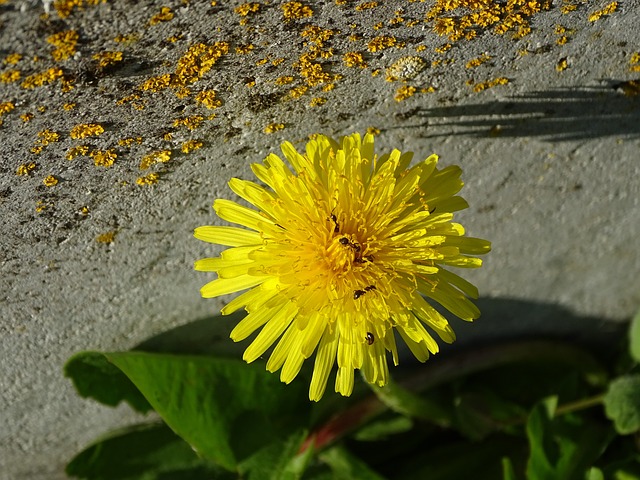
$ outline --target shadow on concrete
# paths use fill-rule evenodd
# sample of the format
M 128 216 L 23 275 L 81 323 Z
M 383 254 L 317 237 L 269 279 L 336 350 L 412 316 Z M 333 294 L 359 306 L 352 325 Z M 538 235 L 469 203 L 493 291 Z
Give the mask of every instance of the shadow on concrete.
M 616 349 L 623 339 L 627 328 L 626 324 L 595 317 L 578 316 L 559 306 L 521 300 L 497 298 L 482 298 L 476 302 L 482 313 L 481 318 L 471 324 L 447 315 L 458 337 L 457 341 L 450 346 L 439 344 L 447 351 L 472 348 L 477 345 L 481 345 L 527 339 L 548 339 L 557 340 L 600 351 Z M 228 336 L 233 328 L 244 316 L 244 312 L 237 312 L 229 316 L 216 316 L 200 319 L 173 329 L 155 336 L 138 345 L 134 350 L 183 354 L 211 354 L 242 358 L 242 353 L 255 335 L 244 341 L 235 344 Z M 402 360 L 412 359 L 412 355 L 402 342 L 398 341 L 398 346 L 402 345 L 400 355 Z
M 431 137 L 447 136 L 453 134 L 465 134 L 478 137 L 537 137 L 548 141 L 579 140 L 609 136 L 623 137 L 627 136 L 640 137 L 640 85 L 636 83 L 610 81 L 608 86 L 570 88 L 536 92 L 515 96 L 496 102 L 478 103 L 422 109 L 415 112 L 415 116 L 426 118 L 428 125 L 426 136 Z

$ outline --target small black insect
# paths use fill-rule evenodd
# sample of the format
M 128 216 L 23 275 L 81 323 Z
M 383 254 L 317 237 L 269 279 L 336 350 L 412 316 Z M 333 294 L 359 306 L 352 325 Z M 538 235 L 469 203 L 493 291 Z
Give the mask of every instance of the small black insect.
M 365 291 L 377 290 L 375 289 L 377 288 L 373 285 L 370 285 L 366 287 L 365 286 Z
M 339 233 L 340 230 L 336 215 L 332 213 L 329 218 L 330 220 L 334 222 L 335 226 L 334 229 L 334 233 Z
M 374 342 L 375 338 L 372 332 L 367 332 L 366 337 L 365 336 L 368 345 L 372 345 Z
M 354 292 L 354 296 L 353 297 L 355 301 L 367 292 L 364 290 L 355 290 Z

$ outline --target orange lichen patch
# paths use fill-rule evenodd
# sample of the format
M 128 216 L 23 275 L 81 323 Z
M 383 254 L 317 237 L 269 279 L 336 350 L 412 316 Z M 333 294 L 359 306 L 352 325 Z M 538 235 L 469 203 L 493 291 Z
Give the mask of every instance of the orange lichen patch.
M 14 103 L 6 101 L 8 102 L 4 102 L 0 103 L 0 116 L 1 116 L 8 113 L 15 109 Z
M 258 66 L 264 65 L 270 60 L 267 58 L 263 58 L 258 60 L 257 60 L 255 64 Z
M 103 51 L 93 55 L 92 58 L 98 62 L 98 68 L 103 69 L 109 67 L 118 63 L 122 61 L 123 57 L 123 53 L 120 51 Z
M 485 63 L 491 59 L 491 57 L 485 53 L 484 53 L 479 57 L 477 57 L 471 60 L 466 63 L 465 68 L 469 69 L 477 67 Z
M 275 132 L 283 130 L 286 126 L 282 123 L 272 123 L 268 125 L 263 129 L 263 133 L 270 134 L 275 133 Z
M 535 14 L 551 8 L 551 0 L 511 0 L 507 2 L 499 2 L 495 0 L 437 0 L 433 8 L 428 12 L 426 17 L 427 21 L 434 21 L 433 30 L 440 35 L 447 36 L 452 41 L 469 40 L 474 38 L 487 29 L 492 29 L 497 34 L 504 34 L 511 30 L 516 31 L 516 37 L 521 37 L 531 32 L 528 19 Z
M 379 22 L 373 25 L 373 27 L 374 30 L 379 30 L 383 28 L 384 27 L 384 23 L 383 22 Z
M 28 176 L 36 167 L 37 166 L 35 162 L 32 161 L 25 164 L 20 165 L 16 170 L 16 175 L 21 176 Z
M 378 6 L 378 2 L 376 1 L 368 1 L 370 2 L 365 2 L 358 4 L 355 8 L 356 11 L 361 11 L 369 9 L 372 9 Z
M 40 200 L 36 202 L 35 210 L 38 214 L 39 213 L 45 210 L 47 207 L 46 203 L 41 200 Z
M 141 84 L 139 88 L 144 91 L 150 91 L 155 93 L 159 92 L 164 89 L 168 88 L 171 84 L 172 78 L 171 74 L 165 74 L 149 78 Z
M 70 137 L 74 139 L 82 139 L 91 136 L 99 136 L 104 132 L 104 128 L 99 124 L 92 124 L 79 124 L 73 127 L 70 132 Z
M 62 108 L 66 111 L 70 111 L 74 109 L 76 107 L 76 103 L 65 103 Z
M 72 56 L 76 53 L 76 47 L 79 37 L 78 33 L 74 30 L 70 30 L 64 31 L 52 35 L 47 38 L 47 42 L 53 45 L 57 48 L 52 51 L 53 60 L 60 61 L 65 60 Z
M 322 91 L 327 92 L 328 92 L 334 89 L 335 87 L 335 83 L 330 83 L 328 84 L 327 84 L 322 87 Z M 340 78 L 335 78 L 338 79 Z M 338 77 L 337 75 L 336 77 Z
M 300 74 L 306 81 L 309 86 L 316 86 L 321 84 L 330 82 L 333 78 L 329 73 L 324 71 L 321 64 L 312 60 L 317 56 L 313 53 L 304 53 L 294 65 L 294 67 L 298 68 Z
M 146 175 L 141 177 L 137 177 L 136 184 L 142 186 L 150 186 L 155 184 L 158 182 L 159 176 L 157 173 L 150 173 Z
M 313 14 L 313 10 L 309 6 L 305 5 L 301 2 L 291 1 L 286 3 L 281 6 L 284 18 L 287 21 L 311 17 Z
M 117 231 L 110 231 L 105 233 L 101 234 L 96 237 L 96 242 L 104 244 L 109 244 L 113 243 L 117 234 Z
M 4 58 L 3 62 L 4 64 L 13 65 L 17 64 L 22 58 L 22 55 L 18 53 L 11 53 L 13 54 L 9 54 Z
M 108 150 L 95 150 L 90 152 L 89 155 L 93 158 L 95 166 L 106 167 L 111 167 L 114 163 L 115 159 L 117 158 L 117 154 L 115 152 L 113 148 Z
M 168 22 L 174 18 L 174 14 L 170 8 L 165 6 L 161 8 L 160 12 L 152 16 L 149 22 L 150 26 L 156 25 L 163 22 Z
M 254 50 L 254 45 L 252 44 L 247 44 L 245 45 L 240 45 L 235 47 L 235 53 L 240 55 L 247 54 Z
M 61 68 L 53 67 L 45 71 L 28 76 L 25 78 L 21 85 L 24 89 L 30 89 L 52 83 L 59 79 L 63 77 L 63 72 Z
M 588 20 L 591 22 L 597 21 L 604 16 L 612 14 L 616 11 L 619 3 L 615 1 L 610 3 L 602 9 L 592 12 L 589 16 Z
M 153 152 L 145 156 L 141 161 L 139 168 L 142 170 L 148 169 L 150 166 L 156 163 L 165 163 L 169 161 L 171 157 L 171 150 L 163 150 L 159 151 Z
M 195 150 L 200 149 L 203 145 L 203 143 L 199 141 L 195 140 L 189 140 L 185 142 L 184 142 L 181 147 L 181 151 L 186 154 L 188 154 Z
M 10 70 L 0 73 L 0 83 L 11 83 L 15 82 L 19 80 L 21 76 L 21 72 L 20 70 L 12 69 L 14 70 Z
M 567 59 L 565 58 L 561 58 L 557 63 L 555 67 L 558 72 L 564 71 L 568 66 Z
M 172 141 L 173 137 L 173 134 L 170 132 L 168 132 L 163 134 L 163 140 L 168 141 Z
M 325 29 L 319 26 L 309 25 L 300 33 L 301 36 L 307 38 L 309 42 L 314 43 L 317 48 L 322 48 L 325 42 L 329 41 L 333 36 L 337 34 L 337 31 L 329 29 Z
M 577 4 L 565 4 L 560 9 L 562 14 L 567 14 L 571 12 L 576 10 L 578 6 Z
M 34 114 L 30 112 L 26 112 L 26 113 L 20 115 L 20 117 L 24 123 L 27 123 L 32 120 L 35 116 Z
M 276 79 L 274 83 L 277 85 L 285 85 L 289 84 L 293 82 L 294 78 L 293 76 L 282 76 L 277 79 Z
M 281 57 L 274 59 L 271 62 L 271 63 L 273 66 L 277 66 L 281 64 L 285 61 L 285 58 Z
M 114 39 L 115 42 L 120 43 L 127 44 L 131 44 L 137 42 L 139 39 L 139 35 L 136 33 L 125 34 L 118 34 Z
M 195 98 L 196 102 L 200 103 L 209 109 L 216 109 L 222 105 L 222 101 L 217 98 L 217 92 L 214 90 L 206 90 L 197 94 Z
M 259 10 L 261 5 L 257 2 L 249 2 L 239 6 L 234 9 L 234 12 L 240 16 L 245 17 L 253 13 L 257 13 Z
M 134 142 L 138 144 L 142 144 L 142 137 L 138 137 L 134 138 L 133 137 L 129 137 L 127 138 L 118 140 L 118 145 L 124 147 L 130 147 Z
M 436 90 L 436 88 L 432 86 L 428 86 L 430 87 L 422 88 L 421 87 L 420 92 L 423 93 L 434 93 Z
M 129 102 L 133 102 L 140 99 L 140 95 L 138 94 L 133 94 L 116 101 L 117 106 L 118 105 L 124 105 L 124 104 Z
M 509 83 L 509 79 L 505 77 L 500 77 L 487 81 L 478 83 L 473 86 L 474 92 L 479 92 L 498 85 L 505 85 Z
M 389 36 L 383 35 L 375 38 L 368 42 L 367 47 L 370 52 L 375 52 L 379 51 L 395 46 L 398 40 L 393 36 Z
M 415 51 L 417 52 L 421 52 L 427 49 L 426 45 L 419 45 L 415 47 Z
M 58 184 L 58 180 L 55 176 L 51 175 L 49 175 L 43 179 L 43 183 L 46 187 L 50 187 L 54 186 Z
M 229 44 L 226 42 L 216 42 L 211 45 L 200 43 L 192 45 L 178 61 L 176 69 L 176 84 L 185 86 L 198 80 L 207 72 L 211 69 L 218 60 L 229 51 Z
M 407 56 L 399 59 L 392 64 L 386 71 L 386 81 L 396 81 L 401 80 L 403 81 L 411 79 L 417 76 L 427 65 L 427 64 L 423 58 L 416 56 Z
M 315 97 L 313 98 L 312 98 L 309 104 L 310 107 L 315 107 L 323 105 L 327 102 L 327 99 L 324 97 Z
M 184 126 L 190 130 L 194 130 L 200 127 L 205 119 L 202 115 L 193 115 L 188 117 L 183 117 L 175 119 L 172 126 L 177 127 Z
M 57 13 L 60 18 L 65 18 L 69 16 L 75 7 L 81 8 L 85 5 L 95 6 L 101 3 L 106 3 L 106 0 L 56 0 L 53 2 L 53 6 Z
M 394 98 L 397 102 L 403 101 L 410 97 L 414 95 L 416 91 L 416 88 L 412 86 L 404 85 L 397 90 L 395 95 Z
M 89 152 L 89 147 L 85 145 L 81 145 L 79 146 L 75 146 L 68 149 L 66 154 L 65 156 L 67 160 L 72 160 L 78 156 L 87 156 Z
M 342 59 L 346 66 L 353 68 L 353 67 L 366 68 L 367 64 L 364 58 L 362 53 L 358 52 L 347 52 L 343 55 Z
M 434 49 L 436 53 L 442 54 L 444 53 L 453 47 L 454 46 L 450 43 L 448 43 L 446 44 L 441 46 Z
M 59 141 L 60 137 L 59 133 L 49 129 L 46 129 L 38 133 L 39 143 L 43 146 L 49 145 L 50 143 L 54 143 Z

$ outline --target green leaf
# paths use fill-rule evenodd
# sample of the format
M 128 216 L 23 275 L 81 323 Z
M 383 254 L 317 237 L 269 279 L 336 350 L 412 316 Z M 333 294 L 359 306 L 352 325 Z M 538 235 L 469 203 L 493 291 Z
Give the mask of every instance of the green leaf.
M 455 428 L 472 440 L 481 440 L 491 433 L 497 430 L 507 429 L 514 418 L 522 418 L 526 416 L 527 410 L 514 403 L 502 398 L 490 389 L 481 388 L 476 391 L 463 391 L 455 397 Z
M 622 435 L 634 433 L 640 429 L 640 375 L 627 375 L 616 379 L 612 381 L 604 398 L 604 404 L 606 416 L 613 421 L 617 432 Z
M 110 434 L 87 448 L 76 456 L 65 468 L 68 476 L 90 480 L 158 480 L 170 478 L 187 480 L 222 479 L 232 478 L 228 472 L 218 470 L 211 464 L 198 458 L 190 446 L 163 424 L 149 424 L 130 427 Z
M 604 476 L 603 471 L 596 467 L 591 467 L 587 472 L 585 476 L 585 480 L 604 480 Z
M 267 445 L 287 436 L 296 430 L 307 427 L 309 412 L 309 403 L 305 385 L 299 381 L 286 386 L 279 382 L 278 377 L 265 371 L 261 365 L 248 365 L 241 361 L 214 357 L 158 354 L 138 352 L 104 353 L 105 357 L 127 375 L 167 424 L 202 456 L 230 470 L 236 470 L 239 463 Z
M 630 345 L 629 344 L 631 357 L 637 362 L 640 362 L 640 311 L 638 311 L 634 317 L 631 322 L 629 335 Z
M 271 443 L 258 451 L 240 464 L 239 469 L 240 473 L 247 474 L 250 480 L 268 479 L 291 480 L 296 480 L 301 478 L 310 459 L 313 453 L 313 448 L 308 448 L 302 453 L 298 454 L 300 448 L 308 433 L 305 429 L 294 433 L 287 438 Z
M 352 437 L 359 441 L 376 441 L 385 439 L 390 436 L 408 431 L 413 427 L 413 423 L 412 419 L 408 417 L 396 415 L 390 418 L 384 418 L 375 420 L 359 429 Z
M 513 466 L 513 465 L 509 457 L 502 457 L 502 474 L 503 480 L 517 480 Z
M 557 397 L 550 397 L 537 404 L 532 411 L 529 417 L 526 430 L 530 445 L 530 455 L 527 467 L 527 477 L 537 479 L 583 479 L 588 469 L 601 455 L 614 437 L 613 429 L 576 414 L 567 414 L 553 418 L 556 412 Z
M 329 465 L 332 471 L 332 478 L 336 480 L 384 480 L 384 478 L 374 471 L 364 462 L 350 453 L 341 446 L 336 446 L 324 451 L 319 455 L 319 459 Z
M 530 455 L 527 467 L 527 478 L 548 479 L 554 478 L 555 473 L 555 469 L 550 460 L 550 456 L 557 456 L 556 446 L 549 441 L 547 433 L 551 428 L 550 424 L 555 412 L 557 405 L 557 397 L 553 396 L 546 399 L 537 404 L 533 409 L 529 417 L 526 428 L 530 446 Z
M 103 404 L 110 406 L 115 406 L 124 401 L 137 411 L 145 413 L 152 409 L 149 403 L 126 375 L 115 366 L 109 362 L 103 354 L 98 352 L 80 352 L 69 359 L 64 367 L 64 373 L 66 377 L 70 378 L 79 394 L 84 398 L 91 398 Z
M 392 410 L 403 415 L 434 423 L 443 426 L 448 426 L 451 422 L 451 413 L 440 404 L 426 397 L 418 395 L 402 387 L 393 381 L 389 381 L 384 387 L 370 386 L 380 401 Z

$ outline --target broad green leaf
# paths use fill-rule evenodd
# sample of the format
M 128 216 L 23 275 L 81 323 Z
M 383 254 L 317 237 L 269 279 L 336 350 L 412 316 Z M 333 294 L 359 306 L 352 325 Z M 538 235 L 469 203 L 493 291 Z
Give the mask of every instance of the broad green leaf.
M 397 416 L 397 415 L 390 418 L 387 417 L 375 420 L 361 428 L 352 437 L 359 441 L 376 441 L 384 439 L 390 436 L 408 431 L 413 427 L 413 422 L 411 418 L 403 416 Z
M 153 408 L 149 403 L 126 375 L 109 361 L 101 352 L 80 352 L 69 359 L 64 367 L 64 375 L 71 379 L 78 393 L 84 398 L 88 397 L 108 406 L 115 406 L 124 401 L 137 411 L 145 413 Z
M 325 462 L 331 468 L 332 474 L 332 478 L 336 480 L 384 480 L 384 478 L 374 471 L 364 462 L 340 446 L 334 446 L 320 453 L 319 457 L 320 461 Z
M 530 414 L 527 425 L 527 434 L 530 445 L 530 455 L 527 467 L 527 477 L 537 479 L 584 479 L 589 468 L 602 454 L 615 435 L 610 427 L 574 413 L 555 417 L 557 397 L 550 397 L 537 404 Z
M 104 354 L 106 358 L 125 373 L 169 426 L 186 441 L 202 456 L 230 470 L 236 470 L 239 463 L 267 445 L 287 436 L 298 429 L 306 427 L 309 410 L 309 403 L 305 385 L 298 381 L 286 386 L 279 381 L 278 377 L 265 371 L 261 365 L 248 365 L 238 360 L 199 356 L 189 356 L 132 352 Z
M 189 480 L 220 479 L 231 479 L 230 474 L 199 458 L 190 446 L 163 424 L 149 424 L 131 427 L 112 433 L 87 448 L 76 456 L 66 467 L 66 474 L 72 477 L 90 480 L 160 480 L 169 478 Z
M 639 310 L 631 321 L 629 337 L 630 343 L 630 353 L 632 357 L 636 362 L 640 362 L 640 312 Z
M 274 479 L 285 480 L 296 480 L 301 478 L 303 474 L 307 464 L 313 453 L 313 448 L 307 448 L 304 453 L 298 454 L 300 448 L 307 435 L 307 430 L 302 430 L 294 433 L 285 439 L 271 443 L 258 451 L 242 462 L 239 466 L 240 474 L 247 475 L 248 480 Z
M 612 381 L 604 398 L 604 404 L 606 416 L 613 421 L 615 427 L 618 433 L 622 435 L 634 433 L 640 429 L 640 375 L 627 375 L 616 379 Z

